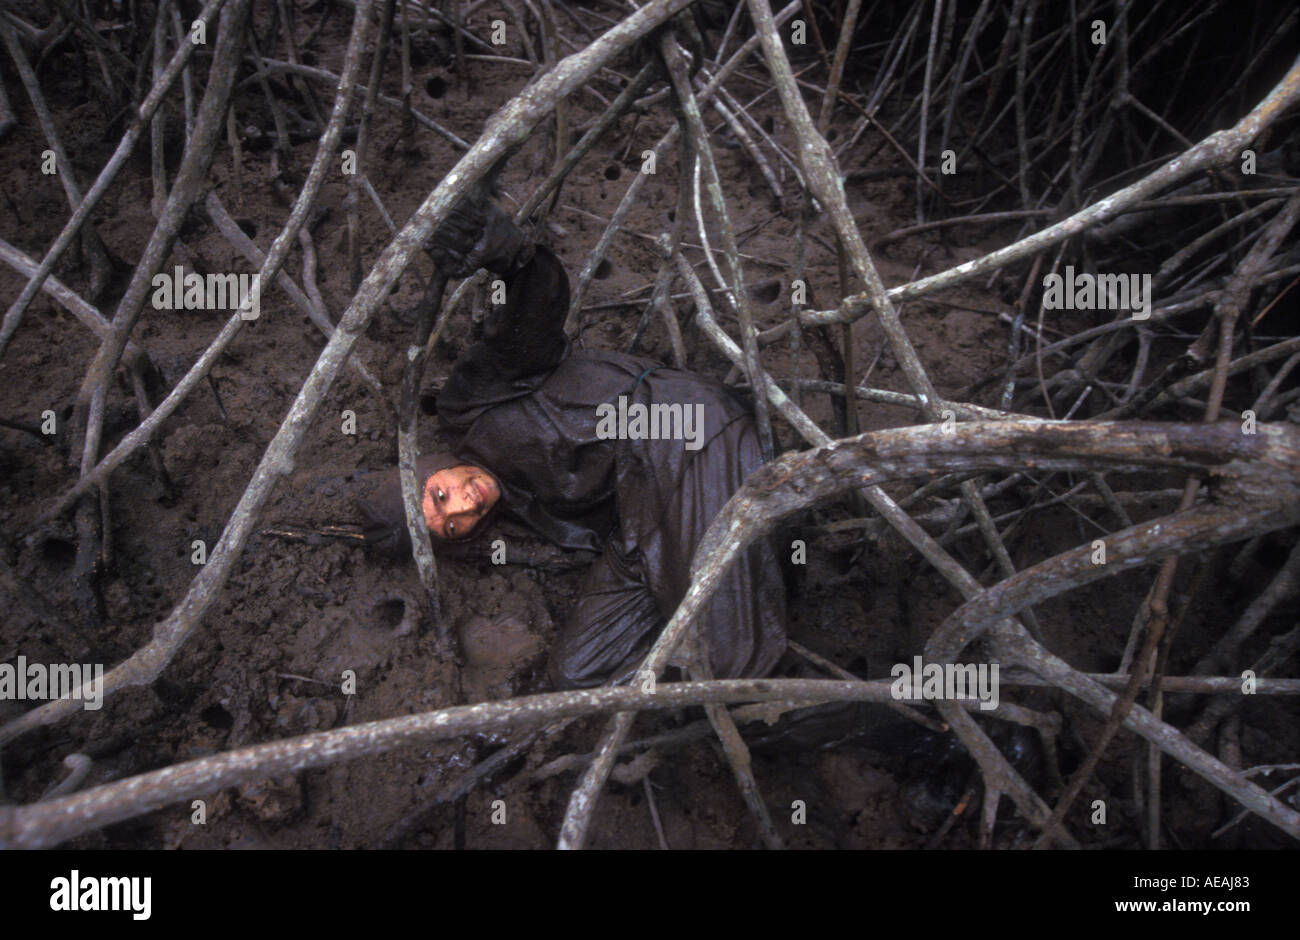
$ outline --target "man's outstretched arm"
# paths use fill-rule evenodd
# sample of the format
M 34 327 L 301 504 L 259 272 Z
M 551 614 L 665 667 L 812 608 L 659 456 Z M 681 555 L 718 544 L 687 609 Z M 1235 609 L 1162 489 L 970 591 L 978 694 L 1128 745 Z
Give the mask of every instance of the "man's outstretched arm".
M 568 277 L 561 263 L 549 248 L 528 243 L 525 235 L 497 205 L 483 198 L 456 208 L 433 235 L 428 250 L 441 271 L 451 277 L 467 277 L 481 267 L 496 275 L 489 285 L 491 305 L 486 319 L 483 340 L 470 351 L 477 367 L 488 369 L 496 378 L 516 378 L 551 370 L 563 359 L 567 347 L 563 327 L 569 301 Z
M 482 343 L 488 350 L 499 375 L 517 377 L 551 371 L 565 356 L 567 343 L 563 328 L 569 305 L 569 281 L 563 265 L 547 246 L 533 246 L 531 258 L 502 284 L 505 303 L 495 303 L 499 296 L 495 289 L 489 292 L 493 301 L 485 319 Z

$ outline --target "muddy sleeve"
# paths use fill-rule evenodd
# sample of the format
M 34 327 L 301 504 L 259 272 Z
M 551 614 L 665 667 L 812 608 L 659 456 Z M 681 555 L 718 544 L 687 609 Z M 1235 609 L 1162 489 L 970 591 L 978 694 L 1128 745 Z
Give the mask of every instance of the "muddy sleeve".
M 532 257 L 520 270 L 489 292 L 492 301 L 500 299 L 495 290 L 504 286 L 504 303 L 492 303 L 487 316 L 482 343 L 498 378 L 518 378 L 551 371 L 566 354 L 567 343 L 563 328 L 569 305 L 569 282 L 563 265 L 549 248 L 538 245 Z

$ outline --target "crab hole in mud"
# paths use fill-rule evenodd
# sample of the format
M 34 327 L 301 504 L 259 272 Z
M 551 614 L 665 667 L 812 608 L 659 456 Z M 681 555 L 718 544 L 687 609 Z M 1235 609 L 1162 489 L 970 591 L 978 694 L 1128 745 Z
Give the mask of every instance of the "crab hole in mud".
M 776 300 L 781 290 L 781 282 L 777 279 L 768 279 L 753 285 L 750 289 L 751 296 L 760 303 L 769 304 Z
M 40 547 L 41 558 L 47 564 L 60 569 L 70 568 L 75 563 L 76 555 L 76 546 L 71 542 L 63 538 L 52 537 L 44 541 Z
M 617 180 L 621 176 L 622 168 L 616 164 L 612 164 L 605 169 L 604 173 L 605 179 L 612 181 Z
M 225 708 L 218 704 L 214 704 L 204 709 L 200 714 L 201 719 L 210 726 L 219 730 L 230 730 L 234 724 L 234 718 Z
M 441 76 L 430 76 L 425 83 L 425 89 L 427 94 L 433 98 L 441 98 L 445 95 L 447 88 L 447 83 Z
M 372 621 L 376 627 L 386 630 L 394 630 L 402 624 L 406 610 L 406 602 L 400 598 L 393 597 L 385 599 L 375 604 L 371 611 Z

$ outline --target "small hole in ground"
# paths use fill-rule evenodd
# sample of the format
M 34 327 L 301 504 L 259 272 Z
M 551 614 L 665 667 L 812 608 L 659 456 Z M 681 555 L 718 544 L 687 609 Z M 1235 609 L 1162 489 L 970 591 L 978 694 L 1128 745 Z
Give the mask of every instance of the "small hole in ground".
M 420 406 L 421 412 L 427 416 L 435 416 L 437 413 L 437 396 L 432 394 L 425 394 L 420 397 Z
M 250 239 L 255 237 L 257 232 L 257 226 L 251 219 L 239 219 L 236 224 Z
M 405 602 L 399 598 L 392 598 L 379 603 L 371 610 L 376 626 L 389 630 L 394 629 L 401 624 L 405 613 Z
M 447 83 L 441 76 L 432 76 L 425 81 L 425 89 L 427 94 L 433 98 L 441 98 L 445 95 L 447 88 Z
M 622 168 L 617 165 L 610 165 L 605 169 L 604 174 L 605 178 L 610 181 L 617 180 L 621 176 Z
M 750 289 L 751 296 L 760 303 L 769 304 L 776 300 L 780 293 L 782 283 L 777 279 L 769 279 L 753 285 Z
M 593 274 L 594 279 L 606 279 L 612 274 L 612 266 L 608 259 L 602 259 L 597 266 Z
M 59 538 L 51 538 L 43 542 L 40 549 L 42 559 L 47 563 L 60 568 L 69 568 L 75 563 L 76 553 L 76 547 L 72 542 Z
M 230 730 L 234 723 L 234 718 L 225 708 L 217 703 L 203 710 L 200 714 L 201 719 L 210 726 L 222 730 Z

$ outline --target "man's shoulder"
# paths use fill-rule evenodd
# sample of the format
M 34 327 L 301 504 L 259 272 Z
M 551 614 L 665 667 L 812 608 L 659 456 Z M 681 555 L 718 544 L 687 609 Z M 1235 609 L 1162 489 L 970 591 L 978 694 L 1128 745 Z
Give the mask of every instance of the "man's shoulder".
M 666 368 L 663 363 L 649 358 L 620 352 L 615 350 L 587 349 L 572 349 L 563 364 L 570 363 L 576 368 L 614 368 L 637 375 L 648 369 L 661 369 Z

